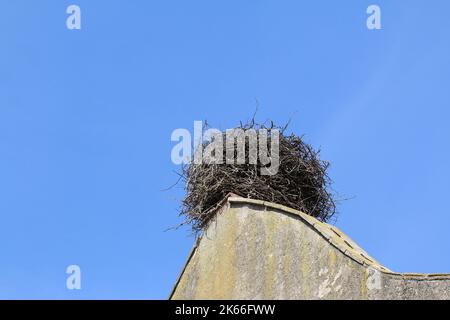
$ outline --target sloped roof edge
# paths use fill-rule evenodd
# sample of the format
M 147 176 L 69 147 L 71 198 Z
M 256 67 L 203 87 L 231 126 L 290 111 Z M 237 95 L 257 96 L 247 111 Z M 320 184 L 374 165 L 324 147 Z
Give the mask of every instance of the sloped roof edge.
M 293 215 L 299 218 L 324 238 L 334 247 L 351 259 L 364 266 L 372 268 L 389 275 L 406 279 L 421 281 L 446 280 L 450 280 L 450 274 L 434 274 L 412 273 L 400 273 L 394 272 L 385 267 L 373 258 L 350 238 L 336 227 L 326 223 L 322 222 L 315 218 L 302 212 L 283 205 L 265 201 L 241 197 L 234 194 L 230 193 L 218 204 L 217 214 L 225 210 L 234 204 L 246 204 L 260 206 L 265 208 L 275 209 L 282 213 L 289 215 Z M 195 253 L 198 245 L 201 240 L 202 234 L 196 240 L 194 245 L 190 252 L 181 272 L 178 277 L 170 293 L 169 299 L 172 297 L 191 259 Z
M 393 272 L 383 266 L 373 258 L 353 241 L 336 227 L 326 223 L 322 222 L 315 218 L 300 211 L 290 208 L 286 206 L 270 202 L 253 199 L 249 199 L 238 197 L 229 197 L 228 200 L 231 203 L 239 203 L 256 205 L 276 210 L 299 217 L 302 221 L 308 225 L 319 234 L 340 251 L 360 264 L 372 267 L 381 271 L 391 273 Z
M 297 216 L 323 237 L 332 245 L 344 254 L 353 260 L 365 266 L 374 268 L 384 273 L 405 278 L 417 280 L 431 280 L 450 279 L 450 274 L 433 274 L 411 273 L 398 273 L 390 270 L 378 262 L 346 235 L 336 227 L 326 223 L 322 222 L 315 218 L 302 212 L 283 205 L 265 201 L 234 196 L 235 195 L 230 195 L 227 199 L 229 203 L 239 203 L 256 205 L 277 210 L 289 214 Z

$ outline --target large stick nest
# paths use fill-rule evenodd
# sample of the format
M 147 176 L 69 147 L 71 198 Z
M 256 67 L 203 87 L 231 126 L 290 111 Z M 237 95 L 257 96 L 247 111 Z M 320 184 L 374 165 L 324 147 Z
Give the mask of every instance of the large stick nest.
M 330 186 L 332 182 L 327 173 L 329 163 L 319 159 L 320 150 L 316 150 L 310 145 L 304 142 L 302 138 L 294 134 L 286 135 L 284 127 L 258 125 L 253 122 L 249 124 L 240 125 L 239 129 L 267 129 L 269 133 L 267 144 L 270 153 L 270 132 L 275 129 L 279 130 L 279 165 L 278 172 L 274 175 L 260 175 L 261 163 L 240 165 L 234 164 L 226 164 L 225 157 L 225 131 L 223 135 L 224 146 L 223 153 L 223 164 L 210 164 L 206 163 L 185 165 L 182 170 L 181 175 L 185 183 L 186 195 L 182 202 L 181 215 L 186 217 L 185 224 L 191 224 L 194 232 L 200 232 L 205 228 L 214 216 L 217 209 L 224 197 L 230 193 L 234 193 L 243 197 L 278 203 L 303 212 L 322 221 L 328 221 L 336 212 L 336 204 Z M 248 160 L 248 145 L 246 144 L 246 156 Z M 208 143 L 203 143 L 204 149 Z

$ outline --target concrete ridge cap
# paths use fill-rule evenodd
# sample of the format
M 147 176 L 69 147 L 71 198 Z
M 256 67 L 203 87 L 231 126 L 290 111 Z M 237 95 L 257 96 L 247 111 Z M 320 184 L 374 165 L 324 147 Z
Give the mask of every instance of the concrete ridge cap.
M 366 252 L 358 246 L 353 247 L 350 243 L 356 244 L 352 240 L 337 228 L 321 221 L 305 213 L 280 204 L 254 199 L 250 199 L 241 197 L 229 196 L 227 200 L 231 203 L 244 203 L 258 205 L 274 209 L 280 210 L 299 217 L 309 225 L 332 245 L 348 257 L 360 264 L 370 266 L 382 272 L 386 271 L 390 272 L 390 270 L 383 266 L 374 259 Z
M 402 277 L 408 279 L 415 279 L 422 278 L 425 280 L 435 280 L 446 279 L 450 279 L 450 274 L 438 273 L 435 274 L 431 273 L 430 274 L 424 273 L 401 273 Z
M 364 266 L 373 268 L 385 274 L 400 277 L 404 279 L 418 280 L 419 281 L 446 280 L 450 279 L 450 273 L 429 274 L 417 273 L 403 273 L 393 272 L 374 259 L 349 237 L 336 227 L 320 221 L 317 219 L 305 213 L 283 205 L 266 201 L 241 197 L 230 193 L 226 198 L 229 203 L 240 203 L 258 205 L 268 208 L 277 209 L 299 217 L 309 225 L 332 245 L 344 254 L 356 262 Z
M 283 205 L 261 200 L 245 198 L 229 192 L 220 203 L 216 211 L 217 213 L 224 209 L 230 209 L 223 204 L 236 202 L 237 203 L 252 204 L 280 210 L 299 217 L 313 229 L 317 232 L 329 243 L 338 250 L 351 259 L 361 265 L 368 268 L 372 268 L 384 274 L 405 280 L 426 281 L 433 281 L 450 280 L 450 274 L 445 274 L 441 273 L 437 274 L 401 273 L 394 272 L 386 268 L 371 257 L 350 238 L 336 227 L 320 221 L 313 217 L 302 212 Z M 175 291 L 193 256 L 194 256 L 203 237 L 203 231 L 196 239 L 184 264 L 182 270 L 177 279 L 169 295 L 169 300 L 171 300 Z M 350 246 L 345 242 L 350 242 Z

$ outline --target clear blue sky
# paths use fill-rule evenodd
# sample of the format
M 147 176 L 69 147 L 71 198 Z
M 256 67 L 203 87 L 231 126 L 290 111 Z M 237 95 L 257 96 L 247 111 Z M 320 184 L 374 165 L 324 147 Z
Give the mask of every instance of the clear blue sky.
M 419 1 L 255 1 L 108 1 L 0 0 L 0 298 L 57 298 L 61 299 L 96 298 L 167 298 L 194 241 L 187 229 L 163 232 L 182 221 L 176 216 L 183 192 L 181 186 L 166 192 L 160 191 L 177 180 L 171 160 L 171 132 L 178 127 L 192 130 L 193 121 L 208 119 L 209 124 L 225 130 L 252 116 L 257 98 L 260 103 L 259 120 L 272 119 L 282 124 L 292 117 L 291 129 L 322 150 L 324 159 L 331 161 L 335 189 L 343 196 L 353 198 L 340 204 L 338 226 L 385 266 L 399 272 L 450 272 L 450 220 L 448 203 L 450 174 L 450 119 L 450 4 L 447 0 Z M 376 2 L 382 9 L 382 31 L 369 31 L 366 27 L 366 6 Z M 82 269 L 82 290 L 67 291 L 65 268 L 74 263 Z M 70 31 L 66 28 L 66 7 L 72 3 L 82 7 L 82 29 Z

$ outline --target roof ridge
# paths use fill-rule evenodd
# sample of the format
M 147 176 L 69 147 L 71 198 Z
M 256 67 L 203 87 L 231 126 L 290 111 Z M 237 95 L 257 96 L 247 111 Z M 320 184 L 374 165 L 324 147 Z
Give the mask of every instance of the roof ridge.
M 348 236 L 336 227 L 321 221 L 305 213 L 280 204 L 270 202 L 261 200 L 247 198 L 236 196 L 232 194 L 228 194 L 225 198 L 230 203 L 243 203 L 263 206 L 269 208 L 279 210 L 289 214 L 297 216 L 317 232 L 331 244 L 345 255 L 363 266 L 370 267 L 384 273 L 409 279 L 422 280 L 431 280 L 450 279 L 450 274 L 445 274 L 441 273 L 437 274 L 413 273 L 400 273 L 391 271 L 373 258 Z

